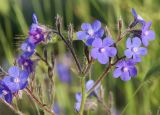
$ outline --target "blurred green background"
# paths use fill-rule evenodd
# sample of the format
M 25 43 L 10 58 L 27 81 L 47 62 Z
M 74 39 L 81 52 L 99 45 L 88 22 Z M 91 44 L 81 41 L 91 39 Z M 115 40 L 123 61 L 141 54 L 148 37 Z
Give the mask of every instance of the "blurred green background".
M 32 15 L 34 12 L 37 16 L 40 23 L 47 25 L 54 28 L 55 26 L 55 18 L 57 14 L 61 15 L 63 18 L 64 30 L 67 30 L 68 24 L 72 23 L 74 26 L 75 32 L 79 30 L 81 23 L 86 22 L 92 22 L 96 19 L 98 19 L 102 22 L 104 26 L 107 25 L 113 35 L 113 38 L 116 38 L 117 30 L 117 20 L 121 18 L 123 21 L 123 30 L 133 19 L 131 12 L 131 8 L 135 8 L 136 10 L 145 20 L 153 22 L 152 28 L 156 33 L 156 40 L 153 41 L 148 48 L 148 55 L 144 57 L 142 62 L 137 65 L 138 71 L 138 77 L 127 82 L 112 78 L 112 73 L 102 82 L 105 90 L 105 96 L 106 101 L 107 103 L 110 90 L 113 94 L 113 102 L 114 109 L 117 113 L 121 113 L 125 115 L 149 115 L 151 114 L 156 115 L 158 110 L 160 111 L 160 39 L 160 0 L 92 0 L 0 0 L 0 64 L 5 70 L 14 63 L 14 58 L 19 52 L 17 50 L 21 42 L 28 33 L 30 26 L 32 22 Z M 75 99 L 74 94 L 78 91 L 80 91 L 79 83 L 79 79 L 76 77 L 74 77 L 72 85 L 64 84 L 57 80 L 55 81 L 56 87 L 55 95 L 55 99 L 59 104 L 60 108 L 62 108 L 61 114 L 72 115 L 76 114 L 74 111 L 74 107 Z M 24 94 L 22 99 L 17 98 L 14 102 L 21 111 L 28 115 L 40 115 L 46 114 Z M 43 102 L 52 106 L 53 102 L 49 100 L 47 89 L 48 80 L 45 74 L 36 74 L 36 86 L 41 87 L 43 92 L 41 96 L 37 94 L 37 90 L 35 93 Z M 91 75 L 92 79 L 96 80 L 97 76 L 103 71 L 104 67 L 99 64 L 100 63 L 95 62 L 92 68 L 92 73 Z M 63 54 L 66 52 L 66 48 L 62 42 L 50 43 L 49 49 L 56 48 L 58 52 Z M 13 112 L 1 104 L 0 107 L 0 115 L 10 115 L 14 114 Z M 97 115 L 106 115 L 107 113 L 100 109 L 101 107 L 99 105 L 99 110 L 84 114 Z M 81 59 L 83 55 L 79 54 L 82 44 L 75 42 L 75 47 L 76 45 L 78 55 Z M 121 43 L 120 47 L 122 52 L 124 48 L 124 43 Z M 76 75 L 73 70 L 73 76 L 76 76 Z M 57 76 L 55 73 L 55 80 Z M 124 42 L 126 41 L 124 40 L 121 41 Z

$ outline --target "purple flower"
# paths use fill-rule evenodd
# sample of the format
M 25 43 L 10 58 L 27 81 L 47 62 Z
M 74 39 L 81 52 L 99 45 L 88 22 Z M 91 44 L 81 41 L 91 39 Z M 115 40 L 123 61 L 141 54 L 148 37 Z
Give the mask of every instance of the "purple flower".
M 149 22 L 145 24 L 144 25 L 142 28 L 142 35 L 141 36 L 143 45 L 146 46 L 148 46 L 149 43 L 148 42 L 155 39 L 155 35 L 154 31 L 150 30 L 150 26 L 152 25 L 152 22 Z
M 76 111 L 79 111 L 80 109 L 81 104 L 82 94 L 79 92 L 75 94 L 76 102 L 74 108 L 75 106 Z M 94 84 L 94 81 L 92 80 L 88 80 L 86 83 L 86 93 L 91 89 Z M 98 84 L 95 88 L 93 92 L 89 95 L 89 97 L 94 96 L 98 96 L 99 91 L 100 87 L 100 84 Z
M 133 59 L 137 62 L 141 62 L 140 54 L 141 55 L 143 56 L 147 54 L 147 49 L 143 47 L 139 47 L 141 46 L 141 42 L 140 38 L 136 37 L 132 38 L 133 39 L 129 38 L 128 38 L 126 42 L 126 47 L 129 48 L 124 51 L 126 52 L 124 52 L 126 57 L 129 58 L 133 57 Z
M 91 46 L 94 39 L 97 38 L 101 38 L 102 37 L 104 33 L 104 29 L 101 28 L 101 22 L 99 20 L 95 20 L 97 21 L 94 21 L 92 25 L 88 23 L 83 23 L 81 27 L 82 29 L 82 31 L 77 32 L 77 38 L 80 40 L 84 40 L 85 38 L 86 41 L 86 45 Z
M 4 83 L 5 82 L 0 81 L 0 98 L 5 100 L 6 102 L 11 103 L 12 101 L 12 94 L 10 90 Z
M 86 83 L 86 92 L 87 92 L 92 88 L 95 83 L 94 80 L 88 80 Z M 100 82 L 95 88 L 94 91 L 88 96 L 96 95 L 94 96 L 98 96 L 99 91 L 100 87 Z
M 26 59 L 23 55 L 18 58 L 18 62 L 19 66 L 20 66 L 29 73 L 33 72 L 34 70 L 34 66 L 33 68 L 34 64 L 33 61 L 31 59 L 27 58 Z
M 137 70 L 135 66 L 135 63 L 133 59 L 128 59 L 130 60 L 123 60 L 119 61 L 116 65 L 117 68 L 115 69 L 113 73 L 113 77 L 116 78 L 120 77 L 121 79 L 122 80 L 127 81 L 131 79 L 131 77 L 135 77 L 137 74 Z
M 91 51 L 91 55 L 94 59 L 98 59 L 98 60 L 101 64 L 105 64 L 108 63 L 109 59 L 109 57 L 114 57 L 117 53 L 117 49 L 111 45 L 115 44 L 114 43 L 114 42 L 111 38 L 107 37 L 104 39 L 103 38 L 103 42 L 101 39 L 95 39 L 92 44 L 93 47 Z
M 81 102 L 82 96 L 83 95 L 79 92 L 75 94 L 76 102 L 74 106 L 74 107 L 76 111 L 80 111 Z
M 66 65 L 61 63 L 58 63 L 57 66 L 57 71 L 60 81 L 62 81 L 64 83 L 68 83 L 69 84 L 70 83 L 72 79 L 71 74 L 69 67 L 69 66 Z
M 134 16 L 134 20 L 132 24 L 129 26 L 132 27 L 136 26 L 137 23 L 141 23 L 143 26 L 145 24 L 145 20 L 139 15 L 137 14 L 134 8 L 132 8 L 132 15 Z
M 27 58 L 33 55 L 35 51 L 35 45 L 33 43 L 29 42 L 28 38 L 23 44 L 22 42 L 21 48 L 23 52 L 22 56 L 23 55 L 26 59 Z
M 34 44 L 36 45 L 42 43 L 40 42 L 44 42 L 51 38 L 51 33 L 50 28 L 49 30 L 46 26 L 40 25 L 38 24 L 38 20 L 35 14 L 33 14 L 33 24 L 31 26 L 29 33 L 29 41 Z
M 37 24 L 32 24 L 29 34 L 29 41 L 34 44 L 38 44 L 42 42 L 43 40 L 44 42 L 44 34 L 41 27 Z
M 16 91 L 21 90 L 23 89 L 27 86 L 28 82 L 28 80 L 27 80 L 29 76 L 28 72 L 24 70 L 20 70 L 20 68 L 16 66 L 13 66 L 9 68 L 8 72 L 8 76 L 5 76 L 2 81 L 4 82 L 11 91 L 13 93 L 18 92 Z

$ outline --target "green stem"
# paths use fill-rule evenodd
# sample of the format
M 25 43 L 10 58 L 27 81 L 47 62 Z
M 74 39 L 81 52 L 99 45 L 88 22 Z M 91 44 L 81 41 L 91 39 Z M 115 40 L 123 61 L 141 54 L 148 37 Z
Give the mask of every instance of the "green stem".
M 82 97 L 80 110 L 79 115 L 83 115 L 85 104 L 86 99 L 87 95 L 86 97 L 85 86 L 85 77 L 82 77 L 81 80 L 82 93 Z

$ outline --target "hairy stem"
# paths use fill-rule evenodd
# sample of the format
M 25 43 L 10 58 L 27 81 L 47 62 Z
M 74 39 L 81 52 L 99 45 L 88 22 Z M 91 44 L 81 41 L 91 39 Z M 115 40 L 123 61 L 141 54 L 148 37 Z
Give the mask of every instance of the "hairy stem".
M 120 62 L 120 60 L 125 58 L 125 56 L 118 58 L 116 61 L 111 64 L 110 62 L 108 66 L 104 71 L 98 78 L 95 83 L 92 87 L 93 88 L 89 88 L 91 89 L 87 92 L 87 96 L 90 95 L 90 94 L 95 88 L 106 76 L 109 72 L 112 66 L 114 66 L 119 60 Z
M 57 27 L 57 31 L 53 30 L 52 32 L 58 35 L 63 41 L 67 47 L 70 51 L 75 61 L 77 66 L 80 73 L 82 72 L 82 69 L 79 61 L 76 55 L 74 50 L 71 45 L 64 37 L 61 32 L 61 30 L 59 26 Z
M 79 114 L 82 115 L 83 115 L 85 104 L 86 99 L 87 95 L 86 97 L 85 86 L 85 77 L 83 77 L 81 78 L 81 82 L 82 92 L 81 90 L 82 94 L 82 97 L 80 110 Z
M 112 66 L 110 63 L 108 66 L 100 76 L 100 78 L 99 76 L 95 83 L 92 87 L 87 93 L 87 96 L 90 95 L 90 94 L 95 88 L 104 78 L 108 73 L 110 69 Z
M 36 96 L 34 96 L 32 92 L 27 88 L 26 87 L 25 91 L 28 96 L 31 97 L 32 100 L 37 103 L 40 107 L 40 108 L 44 110 L 52 115 L 55 115 L 54 111 L 46 107 L 45 104 L 44 104 L 37 99 Z
M 1 99 L 0 100 L 1 102 L 8 106 L 11 110 L 20 115 L 24 115 L 22 112 L 17 109 L 12 105 L 6 102 L 5 100 Z

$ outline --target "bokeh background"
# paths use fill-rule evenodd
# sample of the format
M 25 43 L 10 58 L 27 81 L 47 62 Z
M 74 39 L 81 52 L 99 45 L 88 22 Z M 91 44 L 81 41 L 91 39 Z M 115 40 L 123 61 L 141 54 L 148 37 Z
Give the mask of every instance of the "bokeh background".
M 136 10 L 145 20 L 153 22 L 152 28 L 156 34 L 156 40 L 151 42 L 148 48 L 148 55 L 144 57 L 141 63 L 137 64 L 138 72 L 137 78 L 135 78 L 127 82 L 122 81 L 119 79 L 113 79 L 111 71 L 109 75 L 102 83 L 104 88 L 105 94 L 105 99 L 107 103 L 109 96 L 109 92 L 112 92 L 113 96 L 113 101 L 112 99 L 113 107 L 113 111 L 118 114 L 129 115 L 156 115 L 159 110 L 160 112 L 160 39 L 160 0 L 88 0 L 0 0 L 0 64 L 6 71 L 9 66 L 13 65 L 15 58 L 19 52 L 18 48 L 27 35 L 29 30 L 29 28 L 32 23 L 32 15 L 34 12 L 37 16 L 40 23 L 46 25 L 50 27 L 55 28 L 55 18 L 57 14 L 61 15 L 63 18 L 63 26 L 65 34 L 69 24 L 73 23 L 75 32 L 79 30 L 81 23 L 86 22 L 92 22 L 96 19 L 98 19 L 102 22 L 104 26 L 107 25 L 113 35 L 113 38 L 116 38 L 117 30 L 117 20 L 121 18 L 123 22 L 123 31 L 127 26 L 133 19 L 131 12 L 131 8 L 135 8 Z M 75 97 L 74 94 L 80 90 L 80 82 L 78 77 L 74 69 L 74 64 L 72 64 L 71 69 L 72 79 L 71 83 L 63 83 L 58 77 L 56 69 L 55 70 L 54 78 L 55 82 L 55 88 L 52 92 L 52 97 L 50 100 L 49 84 L 49 80 L 47 76 L 47 71 L 45 67 L 44 68 L 44 63 L 39 63 L 41 69 L 37 70 L 34 93 L 41 101 L 52 107 L 54 102 L 58 103 L 60 110 L 61 110 L 60 115 L 73 115 L 77 113 L 74 110 Z M 14 104 L 23 112 L 27 115 L 42 115 L 46 113 L 41 110 L 28 96 L 23 93 L 23 97 L 19 96 L 19 98 L 14 99 Z M 62 42 L 53 37 L 54 40 L 47 46 L 48 50 L 54 50 L 59 60 L 63 59 L 68 51 Z M 98 62 L 95 62 L 92 68 L 90 75 L 92 79 L 96 80 L 98 76 L 103 70 L 105 66 L 100 65 Z M 83 45 L 82 43 L 75 41 L 74 45 L 76 49 L 76 53 L 82 63 L 84 54 L 82 53 Z M 0 103 L 0 115 L 14 115 L 14 113 L 4 105 Z M 84 114 L 93 115 L 104 115 L 108 114 L 101 109 L 101 105 L 98 105 L 98 111 L 93 111 L 87 112 Z M 121 54 L 123 53 L 125 40 L 122 40 L 120 47 Z M 39 49 L 44 48 L 43 44 Z M 73 37 L 76 39 L 76 36 Z

